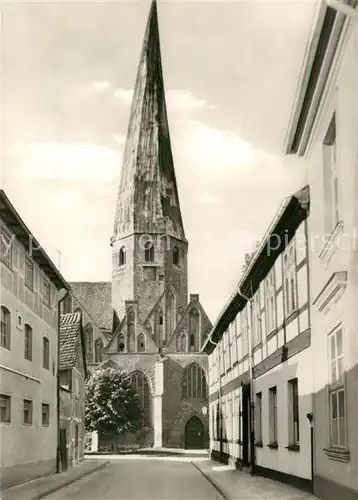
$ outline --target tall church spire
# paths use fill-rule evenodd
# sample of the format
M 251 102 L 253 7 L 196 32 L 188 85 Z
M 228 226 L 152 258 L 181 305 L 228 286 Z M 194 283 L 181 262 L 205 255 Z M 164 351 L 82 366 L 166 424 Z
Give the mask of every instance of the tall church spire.
M 171 147 L 164 89 L 156 1 L 152 0 L 136 80 L 125 147 L 115 219 L 113 240 L 117 240 L 134 233 L 163 233 L 185 241 L 185 236 L 181 214 Z

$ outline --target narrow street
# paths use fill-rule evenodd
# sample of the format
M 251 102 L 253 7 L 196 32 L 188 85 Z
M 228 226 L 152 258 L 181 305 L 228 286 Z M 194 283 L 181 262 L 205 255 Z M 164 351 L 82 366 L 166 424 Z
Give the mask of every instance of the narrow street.
M 218 500 L 222 498 L 216 490 L 194 466 L 189 462 L 161 460 L 125 460 L 113 461 L 103 469 L 79 480 L 64 488 L 46 496 L 46 500 L 66 500 L 75 498 L 79 500 L 89 500 L 93 499 L 100 500 L 192 500 Z

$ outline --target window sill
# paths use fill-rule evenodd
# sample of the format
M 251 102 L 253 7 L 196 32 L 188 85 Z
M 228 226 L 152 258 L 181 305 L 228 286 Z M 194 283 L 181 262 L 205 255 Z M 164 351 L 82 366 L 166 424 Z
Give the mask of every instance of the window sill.
M 344 225 L 343 221 L 339 221 L 333 229 L 322 250 L 319 255 L 319 259 L 322 261 L 325 266 L 327 266 L 332 257 L 336 251 L 339 247 L 338 242 L 340 234 L 343 233 L 343 229 Z
M 330 460 L 333 460 L 346 463 L 350 461 L 350 453 L 348 449 L 335 447 L 327 447 L 329 448 L 324 448 L 323 450 L 326 454 Z
M 2 345 L 0 347 L 1 347 L 10 351 L 11 351 L 11 347 L 6 346 Z
M 299 452 L 300 450 L 300 445 L 298 444 L 292 444 L 285 447 L 285 448 L 290 451 L 295 452 Z
M 1 260 L 1 264 L 2 262 L 12 273 L 14 270 L 12 266 L 12 263 L 9 263 L 2 259 L 0 259 Z
M 267 447 L 269 447 L 271 449 L 278 449 L 278 444 L 277 442 L 273 442 L 267 445 Z
M 262 448 L 263 446 L 263 442 L 261 441 L 257 441 L 255 444 L 256 447 Z

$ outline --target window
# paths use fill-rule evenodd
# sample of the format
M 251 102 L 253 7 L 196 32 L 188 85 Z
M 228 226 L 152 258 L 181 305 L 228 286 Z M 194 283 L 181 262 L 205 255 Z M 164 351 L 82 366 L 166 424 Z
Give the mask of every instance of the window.
M 25 285 L 31 289 L 33 289 L 34 274 L 33 263 L 31 259 L 27 256 L 25 258 Z
M 92 363 L 93 361 L 93 354 L 94 337 L 93 326 L 89 323 L 85 326 L 84 332 L 86 356 L 86 359 L 88 363 Z
M 200 322 L 199 312 L 196 308 L 192 308 L 189 314 L 189 336 L 190 334 L 189 340 L 190 338 L 189 345 L 189 351 L 194 352 L 197 348 L 198 350 L 199 332 L 199 320 Z
M 175 328 L 176 318 L 175 296 L 173 292 L 170 291 L 167 296 L 167 312 L 166 316 L 167 322 L 167 337 L 169 338 L 173 333 Z
M 270 440 L 270 444 L 277 444 L 278 440 L 277 414 L 277 387 L 273 387 L 269 389 L 269 422 Z
M 186 337 L 185 333 L 181 333 L 177 338 L 177 348 L 178 352 L 186 352 L 187 348 L 186 347 Z
M 297 306 L 296 293 L 296 267 L 295 262 L 294 239 L 288 246 L 285 251 L 283 255 L 283 262 L 284 284 L 285 308 L 286 316 L 287 316 L 294 312 Z
M 127 312 L 127 333 L 128 337 L 127 348 L 128 352 L 135 352 L 135 321 L 135 313 L 133 309 L 129 309 Z
M 237 334 L 237 325 L 236 321 L 233 321 L 230 326 L 230 327 L 232 330 L 233 336 L 232 355 L 232 361 L 234 365 L 238 360 L 238 353 Z
M 126 263 L 126 252 L 125 247 L 121 247 L 119 253 L 119 266 L 124 266 Z
M 26 425 L 32 425 L 33 421 L 33 404 L 31 400 L 25 399 L 23 401 L 23 423 Z
M 261 322 L 260 299 L 260 293 L 258 289 L 253 299 L 252 307 L 253 307 L 252 313 L 253 315 L 253 338 L 254 346 L 258 345 L 261 341 L 262 340 L 261 331 Z
M 289 426 L 289 445 L 299 445 L 299 405 L 298 386 L 298 382 L 297 378 L 296 378 L 288 382 L 289 394 L 289 419 L 290 417 Z
M 95 363 L 99 363 L 102 362 L 103 344 L 102 340 L 101 339 L 97 339 L 95 343 Z
M 131 383 L 133 388 L 138 394 L 140 398 L 142 408 L 144 412 L 143 425 L 150 425 L 151 417 L 150 412 L 151 414 L 151 397 L 149 383 L 147 377 L 141 372 L 137 371 L 131 374 Z
M 175 246 L 173 249 L 173 263 L 175 266 L 179 266 L 179 251 L 177 247 Z
M 262 443 L 262 394 L 261 392 L 256 394 L 255 414 L 256 432 L 256 442 L 258 443 Z
M 10 233 L 3 227 L 1 229 L 1 240 L 0 245 L 1 259 L 7 266 L 11 268 L 12 264 L 12 237 Z
M 50 286 L 49 282 L 45 279 L 43 279 L 43 300 L 44 304 L 50 307 L 51 303 L 51 299 Z
M 247 307 L 247 305 L 241 313 L 241 320 L 242 340 L 242 355 L 244 356 L 248 355 L 249 347 L 248 343 L 249 337 L 248 312 Z
M 49 404 L 42 403 L 42 426 L 49 426 L 50 414 L 50 408 Z
M 143 334 L 139 334 L 137 338 L 137 351 L 140 352 L 145 352 L 145 339 Z
M 186 369 L 183 376 L 182 385 L 182 390 L 183 398 L 207 398 L 206 378 L 204 370 L 196 363 L 191 363 Z
M 118 352 L 125 352 L 125 338 L 123 334 L 121 334 L 118 336 L 117 347 Z
M 50 355 L 49 348 L 49 341 L 47 337 L 44 337 L 43 340 L 43 366 L 45 369 L 49 369 L 49 359 Z
M 25 324 L 25 328 L 24 341 L 25 345 L 24 346 L 24 358 L 30 361 L 32 361 L 32 355 L 33 335 L 32 329 L 29 324 Z
M 1 347 L 5 348 L 10 349 L 11 345 L 11 316 L 10 312 L 5 306 L 1 306 Z
M 266 324 L 266 329 L 268 335 L 276 328 L 276 301 L 275 278 L 275 268 L 273 268 L 268 275 L 265 280 L 264 288 L 265 292 L 265 302 Z
M 1 394 L 0 395 L 0 422 L 3 423 L 10 423 L 11 421 L 11 397 L 7 395 Z
M 343 374 L 343 337 L 342 328 L 339 328 L 330 334 L 329 339 L 330 380 L 329 391 L 330 421 L 330 436 L 331 446 L 336 447 L 346 447 L 346 432 L 345 409 L 345 392 Z
M 153 242 L 149 241 L 147 242 L 146 242 L 144 247 L 145 249 L 145 262 L 153 262 L 154 260 L 154 247 Z
M 324 179 L 325 213 L 325 228 L 327 232 L 331 232 L 339 221 L 339 189 L 337 167 L 337 156 L 336 133 L 336 119 L 334 114 L 327 131 L 323 144 L 323 165 L 324 171 L 323 175 Z

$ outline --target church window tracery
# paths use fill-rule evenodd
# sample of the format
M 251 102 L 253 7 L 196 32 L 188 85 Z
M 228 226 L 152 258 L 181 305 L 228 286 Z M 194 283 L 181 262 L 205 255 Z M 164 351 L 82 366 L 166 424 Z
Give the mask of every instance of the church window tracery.
M 136 371 L 131 374 L 131 383 L 133 388 L 139 395 L 144 414 L 143 421 L 143 425 L 150 425 L 151 418 L 151 396 L 149 383 L 147 378 L 141 371 Z
M 125 338 L 123 334 L 121 334 L 118 336 L 117 347 L 117 351 L 120 352 L 125 352 Z
M 145 243 L 145 262 L 153 262 L 154 260 L 154 246 L 152 241 L 149 241 Z
M 93 361 L 93 345 L 94 341 L 93 336 L 93 327 L 91 324 L 87 324 L 84 330 L 85 345 L 86 357 L 88 363 L 92 363 Z
M 95 343 L 95 363 L 99 363 L 102 362 L 103 354 L 103 343 L 101 339 L 97 339 Z
M 207 386 L 205 373 L 203 369 L 196 363 L 191 363 L 186 369 L 183 376 L 182 383 L 182 392 L 183 398 L 207 398 Z
M 199 328 L 200 318 L 198 309 L 195 308 L 190 311 L 189 318 L 189 349 L 191 352 L 195 351 L 198 345 L 199 333 Z

